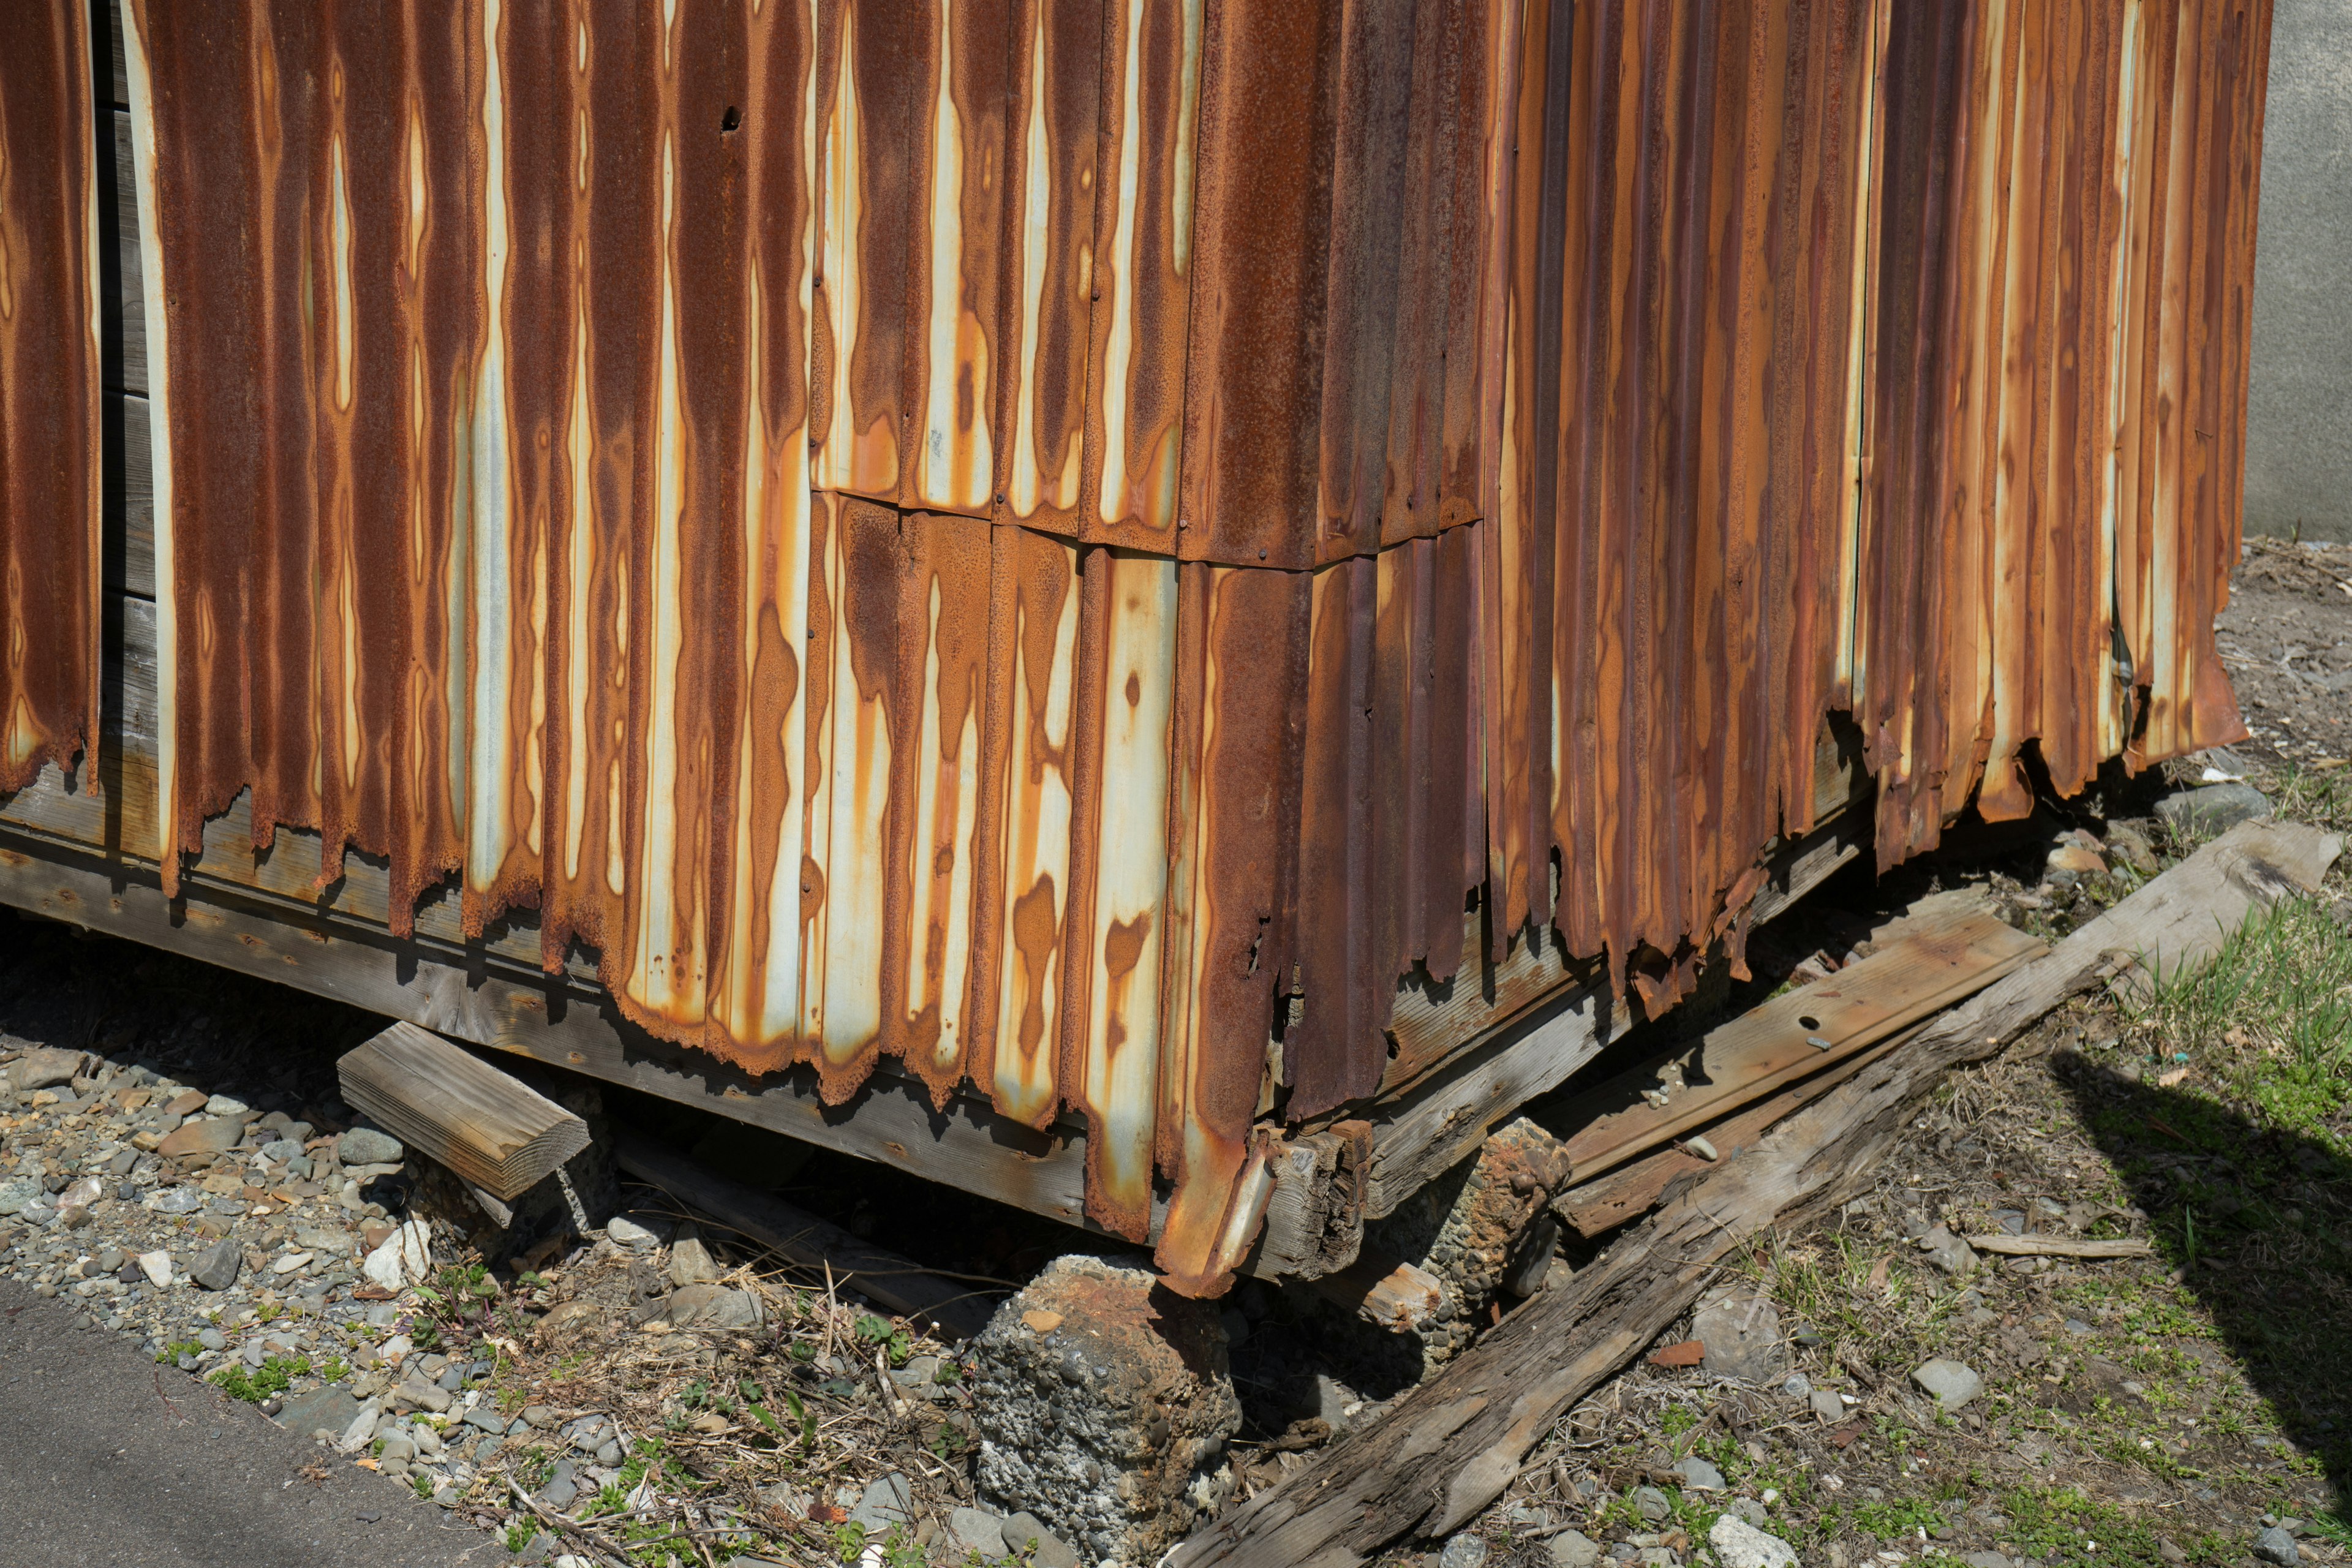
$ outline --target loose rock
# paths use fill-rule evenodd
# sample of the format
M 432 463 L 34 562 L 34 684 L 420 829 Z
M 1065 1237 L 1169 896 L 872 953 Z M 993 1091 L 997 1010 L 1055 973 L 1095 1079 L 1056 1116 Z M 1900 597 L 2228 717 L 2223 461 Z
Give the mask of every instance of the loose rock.
M 911 1526 L 913 1522 L 912 1488 L 905 1474 L 894 1472 L 869 1483 L 848 1521 L 861 1526 L 868 1538 L 880 1539 L 894 1526 Z
M 2293 1534 L 2282 1525 L 2273 1525 L 2263 1530 L 2256 1538 L 2252 1550 L 2254 1556 L 2279 1568 L 2296 1568 L 2300 1556 L 2299 1547 Z
M 672 1248 L 668 1267 L 668 1276 L 673 1285 L 681 1288 L 699 1284 L 716 1283 L 721 1277 L 721 1273 L 702 1242 L 697 1238 L 678 1241 Z
M 1449 1539 L 1437 1557 L 1441 1568 L 1484 1568 L 1488 1557 L 1488 1546 L 1483 1537 L 1463 1532 Z
M 1644 1519 L 1653 1522 L 1662 1522 L 1672 1516 L 1672 1505 L 1664 1493 L 1655 1487 L 1645 1486 L 1634 1489 L 1630 1500 L 1636 1511 Z
M 1695 1315 L 1692 1336 L 1705 1344 L 1704 1364 L 1707 1372 L 1763 1385 L 1780 1381 L 1787 1375 L 1787 1361 L 1779 1313 L 1769 1299 L 1726 1291 L 1703 1303 Z
M 234 1240 L 224 1238 L 200 1256 L 189 1270 L 189 1279 L 206 1290 L 226 1290 L 235 1284 L 243 1266 L 242 1250 Z
M 1972 1400 L 1981 1392 L 1982 1383 L 1979 1374 L 1965 1364 L 1944 1358 L 1936 1358 L 1922 1364 L 1911 1373 L 1912 1381 L 1923 1391 L 1936 1398 L 1942 1408 L 1948 1411 L 1958 1409 Z
M 1076 1552 L 1032 1514 L 1024 1510 L 1012 1515 L 1003 1522 L 1002 1534 L 1006 1547 L 1013 1553 L 1028 1552 L 1035 1568 L 1079 1568 L 1079 1560 Z
M 2157 816 L 2178 834 L 2216 835 L 2242 822 L 2273 816 L 2273 802 L 2259 790 L 2245 783 L 2220 783 L 2176 792 L 2157 804 Z
M 374 1128 L 358 1127 L 343 1132 L 337 1141 L 337 1152 L 341 1163 L 347 1166 L 375 1164 L 397 1164 L 405 1159 L 405 1151 L 400 1141 Z
M 1547 1544 L 1547 1554 L 1554 1568 L 1593 1568 L 1601 1555 L 1599 1544 L 1579 1531 L 1570 1529 L 1552 1537 Z
M 1726 1513 L 1717 1518 L 1707 1537 L 1722 1568 L 1795 1568 L 1799 1557 L 1789 1542 L 1759 1529 L 1733 1514 Z

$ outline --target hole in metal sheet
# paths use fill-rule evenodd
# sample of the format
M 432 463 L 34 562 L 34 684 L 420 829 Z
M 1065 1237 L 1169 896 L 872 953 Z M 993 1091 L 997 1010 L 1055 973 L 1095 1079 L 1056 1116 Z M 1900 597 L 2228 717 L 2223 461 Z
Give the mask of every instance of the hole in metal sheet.
M 720 127 L 722 134 L 734 132 L 740 126 L 741 118 L 740 110 L 730 104 L 723 112 Z

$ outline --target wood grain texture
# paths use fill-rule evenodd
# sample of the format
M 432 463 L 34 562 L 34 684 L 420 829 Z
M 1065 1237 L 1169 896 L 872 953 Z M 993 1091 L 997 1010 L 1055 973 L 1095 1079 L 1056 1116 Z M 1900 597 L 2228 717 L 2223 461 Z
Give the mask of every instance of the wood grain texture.
M 383 1128 L 476 1185 L 509 1203 L 550 1175 L 591 1141 L 586 1121 L 518 1079 L 436 1035 L 399 1020 L 342 1057 L 337 1066 L 342 1099 Z
M 1822 1209 L 1862 1185 L 1917 1100 L 1956 1065 L 1985 1058 L 2067 997 L 2146 963 L 2174 972 L 2205 962 L 2250 914 L 2294 892 L 2313 890 L 2342 847 L 2339 839 L 2301 824 L 2242 824 L 2031 962 L 1940 1017 L 1842 1087 L 1791 1117 L 1749 1154 L 1714 1170 L 1562 1288 L 1540 1293 L 1438 1376 L 1404 1397 L 1380 1423 L 1345 1439 L 1179 1546 L 1169 1558 L 1179 1568 L 1220 1564 L 1334 1568 L 1358 1563 L 1408 1532 L 1447 1534 L 1501 1495 L 1530 1449 L 1574 1402 L 1641 1350 L 1686 1308 L 1717 1263 L 1760 1229 Z
M 1968 1237 L 1969 1245 L 1979 1251 L 2012 1256 L 2098 1258 L 2131 1258 L 2151 1256 L 2154 1249 L 2147 1241 L 2136 1238 L 2107 1239 L 2059 1237 L 1996 1234 Z
M 924 1320 L 948 1338 L 962 1342 L 981 1332 L 992 1314 L 988 1292 L 928 1272 L 902 1256 L 861 1238 L 781 1198 L 759 1192 L 709 1170 L 684 1154 L 633 1131 L 619 1132 L 614 1153 L 622 1169 L 688 1206 L 808 1268 L 830 1268 L 834 1283 L 857 1291 L 896 1312 Z
M 1589 1098 L 1595 1106 L 1623 1106 L 1597 1117 L 1566 1139 L 1570 1168 L 1580 1178 L 1594 1176 L 1731 1112 L 1741 1105 L 1853 1055 L 1965 997 L 2046 950 L 2041 942 L 2004 923 L 1989 910 L 1951 908 L 1913 923 L 1912 930 L 1840 972 L 1774 997 L 1704 1036 L 1692 1068 L 1698 1076 L 1662 1106 L 1650 1103 L 1640 1092 L 1654 1080 L 1654 1065 L 1644 1063 L 1596 1088 Z

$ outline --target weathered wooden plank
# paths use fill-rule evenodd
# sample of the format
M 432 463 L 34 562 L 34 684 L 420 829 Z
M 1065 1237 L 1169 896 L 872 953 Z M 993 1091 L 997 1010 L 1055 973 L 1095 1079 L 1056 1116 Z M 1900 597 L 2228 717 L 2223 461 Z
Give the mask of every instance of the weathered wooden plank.
M 463 1039 L 728 1115 L 856 1157 L 870 1159 L 1086 1229 L 1084 1131 L 1061 1125 L 1043 1133 L 999 1118 L 986 1103 L 959 1097 L 936 1112 L 923 1087 L 882 1070 L 846 1106 L 826 1107 L 808 1068 L 755 1079 L 702 1053 L 660 1041 L 622 1020 L 609 1000 L 553 976 L 525 984 L 468 954 L 450 963 L 423 942 L 400 942 L 352 922 L 237 897 L 230 890 L 192 883 L 177 910 L 163 898 L 155 872 L 9 833 L 0 833 L 0 901 L 303 989 Z
M 2242 824 L 2032 961 L 1937 1019 L 1840 1089 L 1791 1117 L 1749 1154 L 1716 1169 L 1561 1289 L 1544 1291 L 1372 1426 L 1348 1437 L 1176 1548 L 1169 1559 L 1180 1568 L 1223 1564 L 1339 1568 L 1360 1563 L 1407 1532 L 1446 1534 L 1495 1500 L 1557 1418 L 1684 1311 L 1721 1258 L 1780 1217 L 1822 1209 L 1874 1178 L 1873 1165 L 1923 1095 L 1955 1064 L 1984 1058 L 2068 996 L 2140 965 L 2174 973 L 2207 960 L 2250 913 L 2294 891 L 2315 889 L 2342 841 L 2299 823 Z
M 114 249 L 119 260 L 119 284 L 111 292 L 100 290 L 101 351 L 110 388 L 144 395 L 149 391 L 142 264 L 139 237 L 137 183 L 133 163 L 131 121 L 127 110 L 117 110 L 101 123 L 110 127 L 112 139 Z
M 1662 1149 L 1564 1190 L 1552 1201 L 1551 1211 L 1580 1237 L 1592 1239 L 1637 1218 L 1657 1205 L 1675 1181 L 1702 1178 L 1711 1165 L 1738 1157 L 1754 1147 L 1779 1121 L 1855 1076 L 1862 1068 L 1910 1038 L 1909 1030 L 1793 1084 L 1727 1117 L 1696 1129 L 1717 1151 L 1717 1160 L 1709 1161 L 1679 1146 Z
M 1265 1222 L 1243 1271 L 1262 1277 L 1293 1276 L 1312 1279 L 1344 1268 L 1355 1261 L 1362 1240 L 1365 1184 L 1371 1147 L 1370 1123 L 1352 1119 L 1282 1144 L 1269 1157 L 1267 1167 L 1273 1180 Z
M 1702 1076 L 1662 1106 L 1652 1104 L 1639 1092 L 1654 1080 L 1654 1068 L 1646 1063 L 1596 1087 L 1589 1099 L 1596 1109 L 1609 1108 L 1567 1139 L 1570 1167 L 1580 1178 L 1593 1176 L 1875 1043 L 1960 1000 L 2045 950 L 2040 941 L 2004 923 L 1988 908 L 1953 905 L 1912 923 L 1910 929 L 1839 973 L 1774 997 L 1707 1033 L 1697 1047 L 1696 1066 Z
M 947 1337 L 961 1342 L 984 1329 L 992 1312 L 986 1293 L 926 1271 L 907 1258 L 854 1235 L 772 1194 L 759 1192 L 701 1166 L 687 1155 L 625 1129 L 616 1135 L 615 1157 L 622 1169 L 723 1225 L 807 1268 L 829 1268 L 835 1284 L 853 1289 L 896 1312 L 925 1321 Z
M 1461 1048 L 1393 1105 L 1381 1107 L 1374 1117 L 1374 1148 L 1366 1191 L 1365 1213 L 1378 1218 L 1471 1152 L 1490 1129 L 1530 1100 L 1556 1087 L 1623 1034 L 1635 1020 L 1598 985 L 1588 984 L 1556 990 L 1549 1000 Z M 1759 919 L 1779 913 L 1853 858 L 1869 831 L 1866 813 L 1852 809 L 1777 854 L 1759 900 Z
M 589 1143 L 589 1129 L 581 1117 L 449 1041 L 404 1021 L 397 1021 L 338 1060 L 338 1079 L 343 1099 L 385 1129 L 475 1185 L 509 1203 L 537 1184 Z
M 142 395 L 109 391 L 103 419 L 105 492 L 105 587 L 110 592 L 152 601 L 155 595 L 154 572 L 153 480 L 148 401 Z

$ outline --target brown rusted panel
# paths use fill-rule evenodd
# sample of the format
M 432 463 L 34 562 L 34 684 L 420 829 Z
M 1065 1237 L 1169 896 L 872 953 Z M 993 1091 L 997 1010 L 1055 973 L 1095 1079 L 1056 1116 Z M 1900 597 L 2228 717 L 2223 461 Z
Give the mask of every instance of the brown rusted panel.
M 997 417 L 1003 513 L 1013 521 L 1072 535 L 1080 529 L 1083 460 L 1087 429 L 1088 331 L 1096 227 L 1105 9 L 1099 0 L 1027 0 L 1016 26 L 1003 173 L 1006 224 L 1000 288 L 1003 405 Z
M 1087 443 L 1082 481 L 1082 534 L 1087 541 L 1171 554 L 1176 553 L 1195 190 L 1195 153 L 1204 0 L 1115 0 L 1106 7 L 1093 258 Z
M 1305 574 L 1187 563 L 1181 570 L 1173 755 L 1169 918 L 1157 1160 L 1178 1184 L 1157 1249 L 1160 1266 L 1186 1278 L 1207 1278 L 1225 1228 L 1229 1195 L 1246 1160 L 1265 1069 L 1265 1055 L 1247 1049 L 1270 1038 L 1276 994 L 1286 987 L 1286 935 L 1276 923 L 1283 863 L 1296 852 L 1291 829 L 1299 811 L 1297 758 L 1289 716 L 1305 678 L 1305 636 L 1310 581 Z
M 97 142 L 87 12 L 68 0 L 27 0 L 0 16 L 0 57 L 9 61 L 0 87 L 0 791 L 30 784 L 47 763 L 71 769 L 96 738 L 99 710 L 100 396 Z
M 1322 150 L 1329 142 L 1336 89 L 1340 0 L 1218 0 L 1209 10 L 1202 73 L 1192 310 L 1186 403 L 1180 550 L 1188 558 L 1300 568 L 1315 564 L 1314 541 L 1303 521 L 1315 516 L 1326 272 L 1330 214 Z M 1297 150 L 1295 157 L 1266 156 L 1272 146 Z

